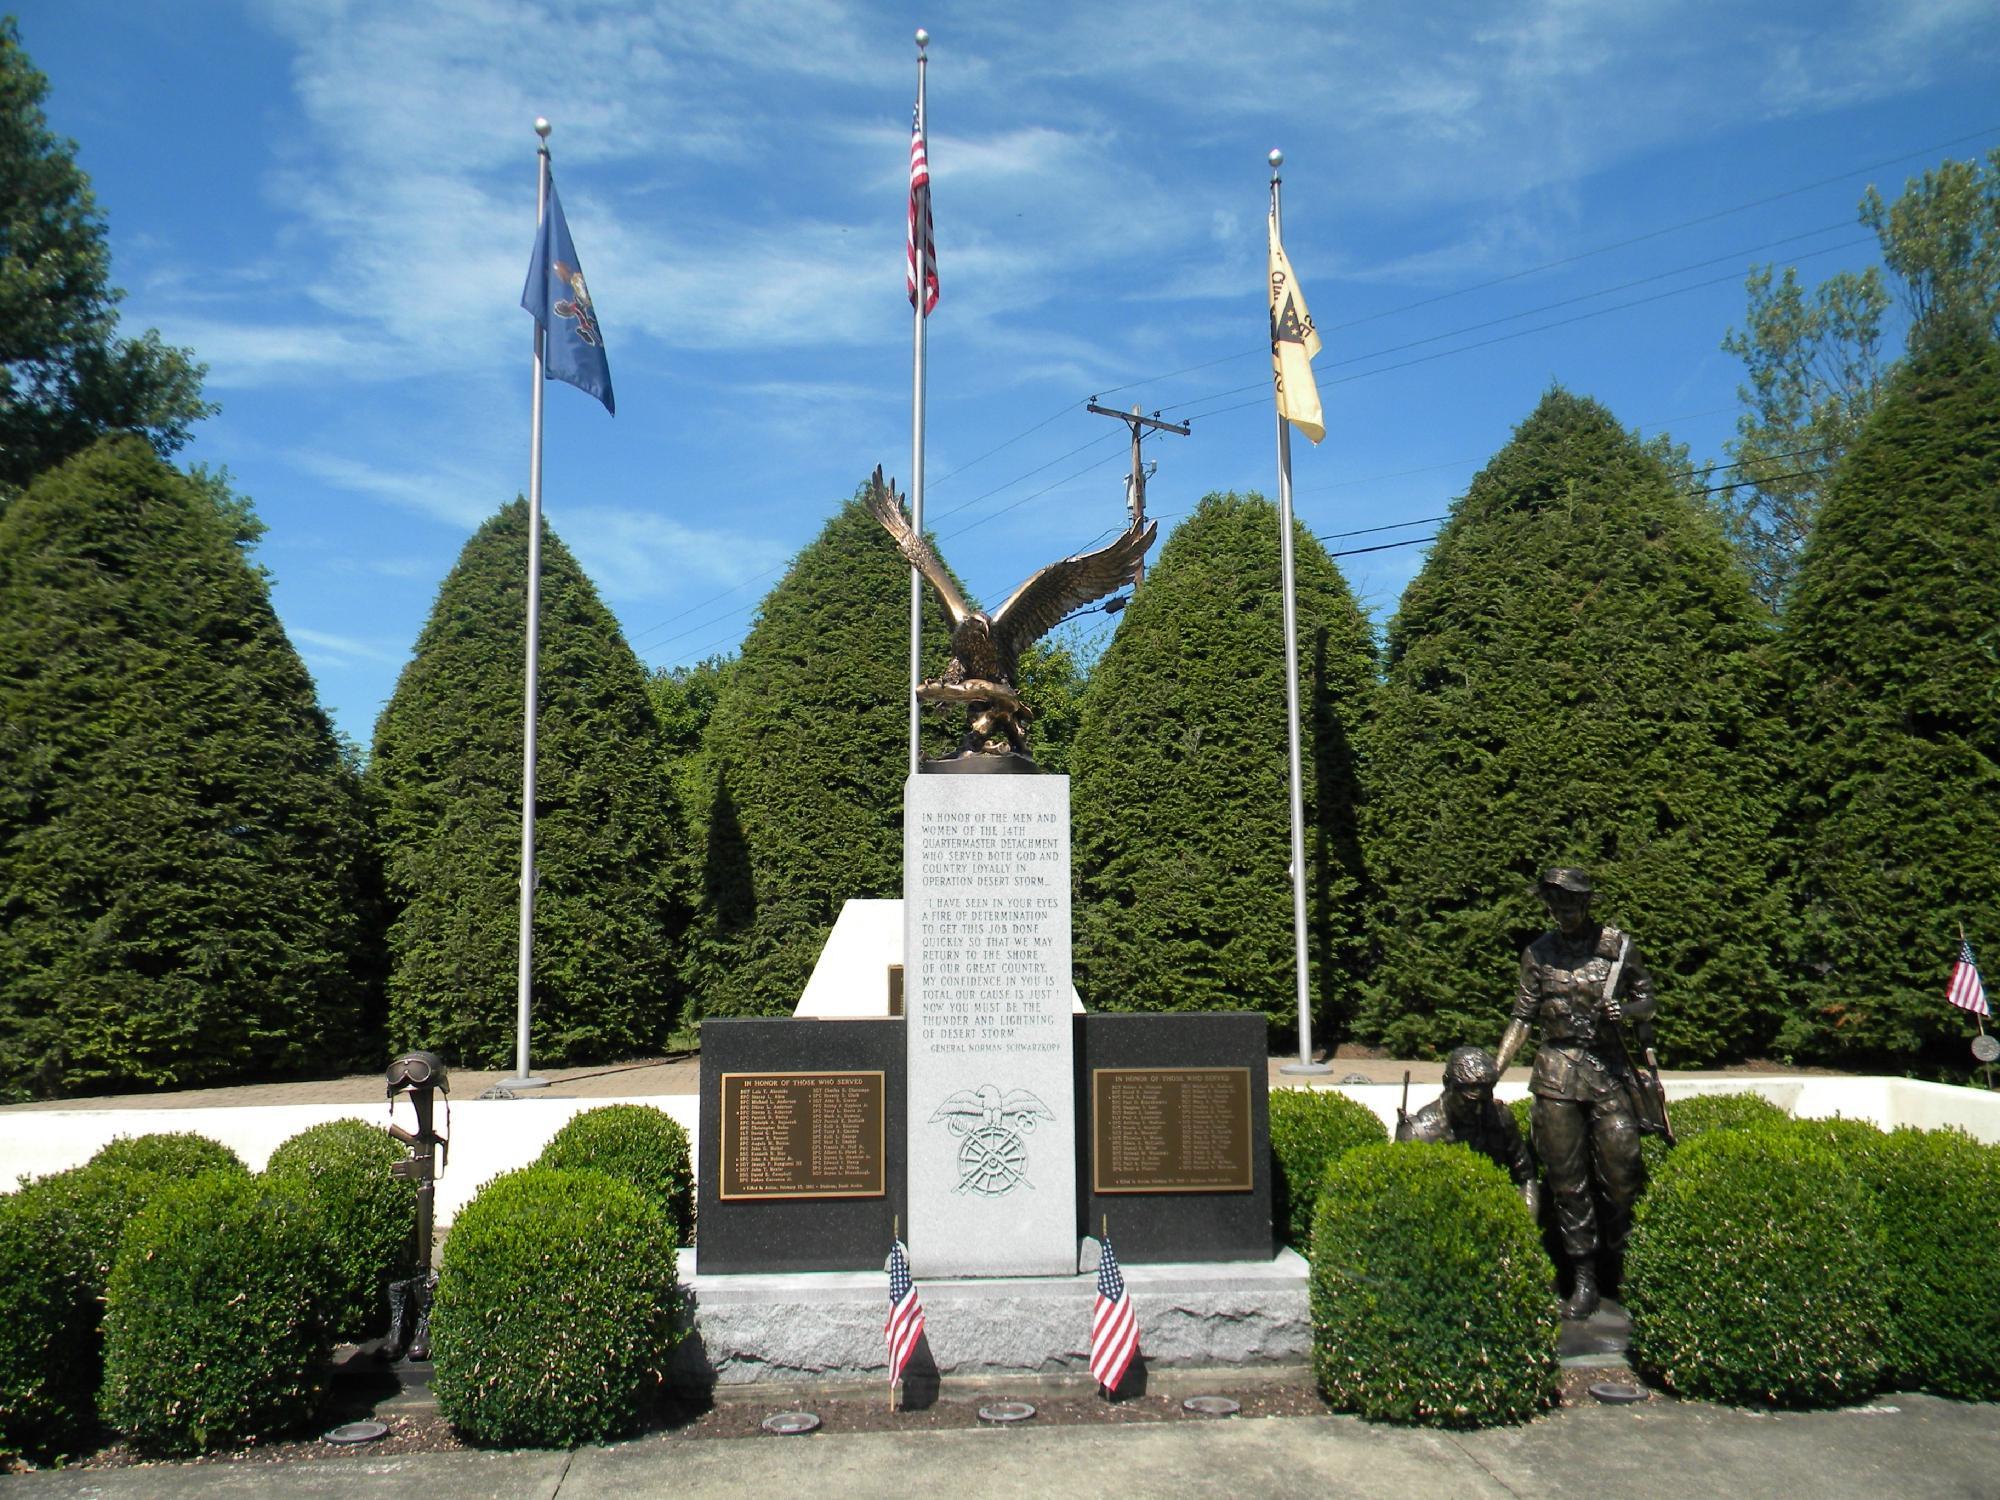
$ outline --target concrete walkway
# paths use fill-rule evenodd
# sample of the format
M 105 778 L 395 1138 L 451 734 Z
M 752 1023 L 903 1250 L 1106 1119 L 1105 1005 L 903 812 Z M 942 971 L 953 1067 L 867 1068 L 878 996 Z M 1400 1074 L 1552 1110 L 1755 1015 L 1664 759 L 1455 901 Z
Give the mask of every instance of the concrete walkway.
M 1825 1413 L 1766 1413 L 1670 1402 L 1564 1410 L 1525 1427 L 1457 1434 L 1374 1425 L 1342 1416 L 1124 1426 L 707 1440 L 654 1437 L 571 1453 L 459 1453 L 371 1459 L 361 1454 L 321 1461 L 188 1465 L 11 1476 L 9 1495 L 184 1500 L 229 1496 L 444 1500 L 721 1496 L 965 1496 L 988 1500 L 1049 1496 L 1225 1496 L 1313 1494 L 1393 1500 L 1528 1496 L 1536 1500 L 1690 1500 L 1694 1497 L 1953 1500 L 2000 1495 L 2000 1452 L 1995 1407 L 1893 1395 L 1864 1407 Z

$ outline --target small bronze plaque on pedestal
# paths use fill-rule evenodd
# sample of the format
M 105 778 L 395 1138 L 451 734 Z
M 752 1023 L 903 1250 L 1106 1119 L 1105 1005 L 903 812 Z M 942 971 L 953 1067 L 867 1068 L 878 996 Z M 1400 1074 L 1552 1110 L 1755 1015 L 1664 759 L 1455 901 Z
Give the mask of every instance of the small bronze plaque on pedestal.
M 720 1200 L 878 1197 L 886 1194 L 885 1073 L 878 1071 L 725 1073 L 721 1077 Z
M 1250 1069 L 1244 1068 L 1096 1068 L 1092 1072 L 1093 1191 L 1097 1193 L 1218 1193 L 1251 1191 L 1253 1184 Z

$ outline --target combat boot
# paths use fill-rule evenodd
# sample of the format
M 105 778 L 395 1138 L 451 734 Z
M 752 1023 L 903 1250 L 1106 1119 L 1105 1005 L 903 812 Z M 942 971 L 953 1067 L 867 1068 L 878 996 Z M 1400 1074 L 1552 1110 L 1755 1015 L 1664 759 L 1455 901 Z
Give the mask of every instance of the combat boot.
M 1573 1290 L 1564 1304 L 1564 1317 L 1577 1320 L 1587 1319 L 1598 1309 L 1600 1300 L 1595 1266 L 1587 1261 L 1575 1266 L 1573 1277 Z

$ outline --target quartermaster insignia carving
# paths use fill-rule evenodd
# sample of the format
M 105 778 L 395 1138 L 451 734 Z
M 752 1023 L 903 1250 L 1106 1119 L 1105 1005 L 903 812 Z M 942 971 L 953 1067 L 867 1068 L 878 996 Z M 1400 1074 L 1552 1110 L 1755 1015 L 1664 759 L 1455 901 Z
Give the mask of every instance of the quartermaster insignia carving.
M 959 1179 L 952 1192 L 972 1193 L 982 1197 L 1002 1197 L 1021 1186 L 1034 1187 L 1027 1177 L 1028 1151 L 1026 1139 L 1041 1121 L 1054 1121 L 1054 1113 L 1031 1092 L 1017 1088 L 1004 1093 L 989 1083 L 974 1090 L 960 1090 L 947 1097 L 930 1118 L 932 1124 L 942 1123 L 959 1142 L 957 1157 Z

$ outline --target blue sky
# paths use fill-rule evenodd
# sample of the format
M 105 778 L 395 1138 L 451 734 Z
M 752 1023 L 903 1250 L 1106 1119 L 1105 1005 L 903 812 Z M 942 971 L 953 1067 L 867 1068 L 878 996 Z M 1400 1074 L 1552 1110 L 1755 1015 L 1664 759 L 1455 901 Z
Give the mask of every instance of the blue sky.
M 649 666 L 736 650 L 762 595 L 875 463 L 908 477 L 911 320 L 901 278 L 914 27 L 930 28 L 930 145 L 943 298 L 929 325 L 928 517 L 952 563 L 986 599 L 1122 522 L 1125 429 L 1082 410 L 1090 396 L 1193 420 L 1193 436 L 1151 439 L 1150 509 L 1169 526 L 1209 489 L 1277 490 L 1263 295 L 1267 150 L 1285 150 L 1285 242 L 1323 335 L 1324 445 L 1294 444 L 1298 513 L 1320 535 L 1410 524 L 1331 544 L 1336 549 L 1421 536 L 1553 381 L 1604 400 L 1626 425 L 1668 431 L 1710 462 L 1733 430 L 1739 369 L 1717 344 L 1743 311 L 1742 275 L 1756 261 L 1796 262 L 1809 280 L 1875 258 L 1853 210 L 1861 191 L 2000 144 L 2000 4 L 1993 0 L 1820 0 L 1741 5 L 1585 0 L 1385 6 L 1263 3 L 873 5 L 827 0 L 627 5 L 561 0 L 24 0 L 20 28 L 107 214 L 126 320 L 196 350 L 221 407 L 185 456 L 229 468 L 271 529 L 260 548 L 282 617 L 340 728 L 365 744 L 446 573 L 472 529 L 526 484 L 532 323 L 517 305 L 534 234 L 535 116 L 546 115 L 565 208 L 606 334 L 620 415 L 563 385 L 549 388 L 544 505 Z M 1384 619 L 1423 558 L 1419 545 L 1341 559 L 1358 598 Z

